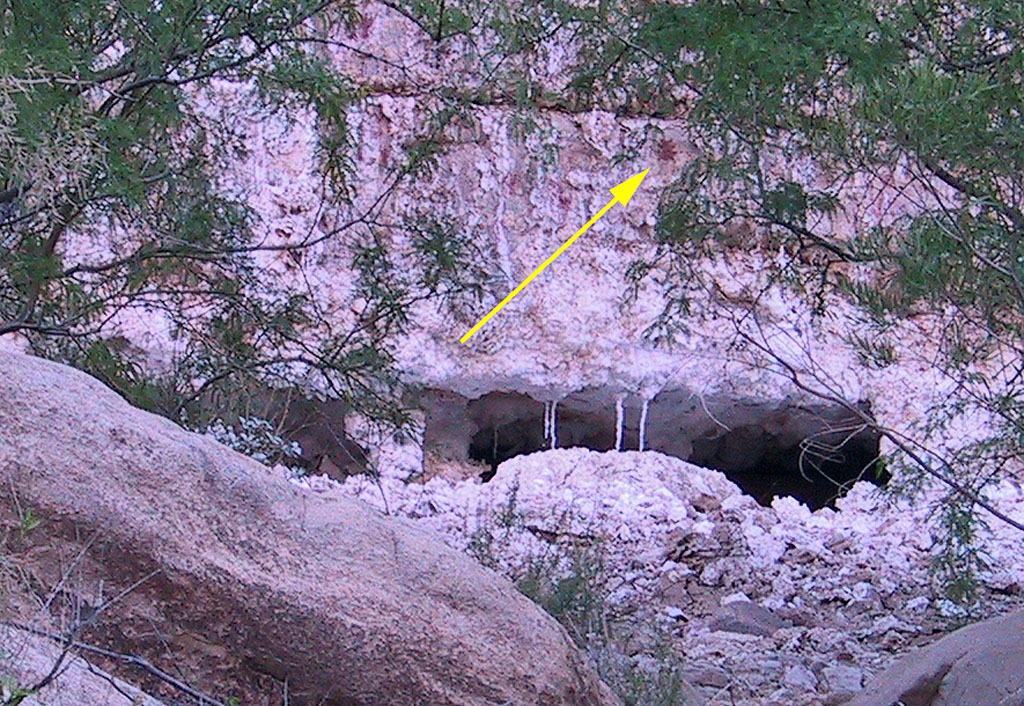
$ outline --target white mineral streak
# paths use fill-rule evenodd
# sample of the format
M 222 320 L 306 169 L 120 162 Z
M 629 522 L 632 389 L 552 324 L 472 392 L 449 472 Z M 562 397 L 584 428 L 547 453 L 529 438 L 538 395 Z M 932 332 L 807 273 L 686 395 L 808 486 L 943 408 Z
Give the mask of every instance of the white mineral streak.
M 498 263 L 505 280 L 505 285 L 515 287 L 513 265 L 511 259 L 509 242 L 504 224 L 505 201 L 499 198 L 495 212 L 495 244 L 498 257 Z
M 544 402 L 544 438 L 546 441 L 550 440 L 552 432 L 551 413 L 551 402 Z
M 622 451 L 622 446 L 624 426 L 624 397 L 620 395 L 616 397 L 615 405 L 616 411 L 616 424 L 615 451 Z
M 646 430 L 649 404 L 649 399 L 644 397 L 642 403 L 639 426 L 639 438 L 638 451 L 644 451 L 645 449 Z

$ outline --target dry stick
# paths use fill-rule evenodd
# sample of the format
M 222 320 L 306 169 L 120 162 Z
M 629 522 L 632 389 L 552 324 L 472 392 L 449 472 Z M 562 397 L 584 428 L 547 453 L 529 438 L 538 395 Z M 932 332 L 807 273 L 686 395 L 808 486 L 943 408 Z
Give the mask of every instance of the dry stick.
M 69 654 L 76 645 L 75 635 L 79 634 L 83 629 L 95 621 L 103 610 L 122 598 L 141 584 L 154 576 L 158 572 L 153 572 L 133 584 L 113 598 L 107 601 L 87 620 L 79 623 L 66 634 L 52 637 L 60 642 L 61 650 L 49 672 L 29 688 L 29 694 L 37 694 L 61 674 L 69 669 L 71 665 L 63 666 Z M 60 591 L 61 587 L 81 561 L 86 551 L 96 538 L 94 534 L 75 558 L 72 569 L 63 573 L 58 584 L 54 587 L 46 601 L 43 611 L 52 603 L 53 599 Z M 17 625 L 10 624 L 11 626 L 21 628 Z
M 139 702 L 135 700 L 139 697 L 132 694 L 125 688 L 119 684 L 117 679 L 111 675 L 99 669 L 87 661 L 84 664 L 86 668 L 93 676 L 106 682 L 116 691 L 120 694 L 134 706 Z
M 87 626 L 96 621 L 103 612 L 111 606 L 119 601 L 147 581 L 160 573 L 161 569 L 157 569 L 150 572 L 127 587 L 113 597 L 103 602 L 100 606 L 96 608 L 94 614 L 83 626 Z
M 961 483 L 934 468 L 919 455 L 913 451 L 910 444 L 893 431 L 880 425 L 864 412 L 839 395 L 818 390 L 803 382 L 794 366 L 777 354 L 767 345 L 763 345 L 746 334 L 739 334 L 745 339 L 770 357 L 786 370 L 787 375 L 798 388 L 821 399 L 830 401 L 845 408 L 893 443 L 926 473 L 965 497 L 997 518 L 1024 533 L 1024 524 L 1015 520 L 999 510 Z
M 108 650 L 76 640 L 67 640 L 60 635 L 14 622 L 0 620 L 0 624 L 35 635 L 46 638 L 75 649 L 120 661 L 125 664 L 136 666 L 140 668 L 175 688 L 197 699 L 202 703 L 212 706 L 228 706 L 222 702 L 212 698 L 161 670 L 142 657 Z
M 48 673 L 26 690 L 28 694 L 36 694 L 60 676 L 70 667 L 70 665 L 64 666 L 64 663 L 73 645 L 72 641 L 66 641 L 58 636 L 54 637 L 61 642 L 62 648 L 60 653 Z M 18 702 L 5 701 L 3 704 L 14 703 Z
M 38 612 L 40 616 L 48 612 L 57 596 L 63 592 L 66 582 L 70 580 L 72 573 L 76 571 L 78 567 L 85 558 L 89 550 L 97 539 L 98 534 L 93 534 L 80 549 L 76 554 L 69 567 L 61 572 L 60 578 L 50 591 L 49 595 L 40 607 Z

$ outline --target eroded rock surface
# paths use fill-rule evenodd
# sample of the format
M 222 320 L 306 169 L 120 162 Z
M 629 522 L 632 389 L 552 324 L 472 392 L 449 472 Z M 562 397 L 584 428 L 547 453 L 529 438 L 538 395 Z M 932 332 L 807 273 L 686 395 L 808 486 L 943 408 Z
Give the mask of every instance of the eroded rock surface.
M 208 689 L 229 684 L 245 697 L 259 679 L 287 680 L 291 703 L 400 705 L 569 704 L 595 706 L 618 703 L 582 661 L 563 629 L 510 585 L 407 521 L 382 517 L 364 504 L 340 493 L 315 496 L 288 483 L 261 465 L 161 418 L 133 408 L 96 380 L 72 369 L 23 355 L 0 351 L 0 474 L 6 489 L 13 489 L 19 508 L 30 507 L 45 523 L 29 535 L 90 549 L 75 586 L 88 587 L 101 602 L 139 581 L 88 633 L 123 652 L 141 652 L 155 661 L 172 658 Z
M 965 627 L 945 637 L 921 651 L 908 655 L 877 676 L 864 692 L 850 702 L 848 706 L 889 706 L 895 702 L 909 706 L 1021 706 L 1024 702 L 1024 610 Z

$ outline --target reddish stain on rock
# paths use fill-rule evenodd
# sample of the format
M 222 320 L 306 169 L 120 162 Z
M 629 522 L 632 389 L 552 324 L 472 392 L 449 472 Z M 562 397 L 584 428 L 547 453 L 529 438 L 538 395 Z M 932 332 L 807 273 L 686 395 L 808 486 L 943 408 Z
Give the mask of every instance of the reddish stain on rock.
M 663 161 L 672 161 L 677 156 L 677 145 L 672 140 L 665 140 L 661 142 L 658 151 L 658 158 Z

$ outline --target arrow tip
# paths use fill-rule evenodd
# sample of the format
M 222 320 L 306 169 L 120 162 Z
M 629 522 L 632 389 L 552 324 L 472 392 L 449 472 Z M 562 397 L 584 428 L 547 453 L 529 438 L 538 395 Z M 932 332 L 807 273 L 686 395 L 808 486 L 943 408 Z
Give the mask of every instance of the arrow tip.
M 647 173 L 649 169 L 637 174 L 609 190 L 622 205 L 627 205 Z

